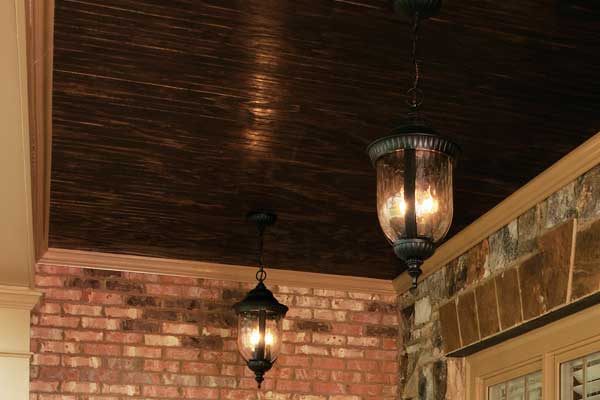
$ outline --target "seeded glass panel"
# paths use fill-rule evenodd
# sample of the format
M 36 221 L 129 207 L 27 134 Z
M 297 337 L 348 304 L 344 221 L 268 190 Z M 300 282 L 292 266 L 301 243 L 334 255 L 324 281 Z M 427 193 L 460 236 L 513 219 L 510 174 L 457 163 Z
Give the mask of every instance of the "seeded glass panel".
M 488 400 L 542 400 L 542 381 L 541 383 L 542 374 L 540 370 L 531 374 L 523 376 L 489 387 L 488 392 Z
M 282 319 L 277 317 L 273 314 L 267 314 L 264 340 L 260 335 L 258 319 L 256 313 L 245 313 L 240 316 L 238 324 L 238 335 L 237 340 L 238 344 L 238 348 L 245 361 L 262 358 L 257 352 L 259 348 L 259 343 L 263 340 L 265 345 L 264 355 L 265 359 L 272 362 L 276 360 L 279 354 L 281 345 Z
M 435 242 L 442 240 L 450 228 L 453 215 L 453 193 L 452 184 L 453 164 L 451 158 L 447 155 L 439 152 L 427 150 L 416 150 L 415 155 L 415 190 L 417 229 L 418 236 L 430 238 Z M 404 191 L 404 178 L 406 171 L 405 151 L 399 150 L 381 157 L 376 163 L 377 177 L 377 207 L 380 224 L 388 240 L 392 243 L 400 239 L 406 238 L 405 216 L 407 208 Z
M 561 367 L 561 400 L 600 400 L 600 353 L 596 353 L 562 364 Z

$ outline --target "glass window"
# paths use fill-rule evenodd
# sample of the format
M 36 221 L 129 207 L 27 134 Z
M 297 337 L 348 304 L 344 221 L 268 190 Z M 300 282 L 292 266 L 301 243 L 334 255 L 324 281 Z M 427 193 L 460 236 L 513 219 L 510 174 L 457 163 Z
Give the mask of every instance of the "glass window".
M 578 400 L 582 399 L 589 400 L 600 400 L 600 352 L 561 364 L 561 400 Z
M 488 394 L 488 400 L 542 400 L 542 371 L 536 371 L 536 372 L 497 384 L 489 387 Z

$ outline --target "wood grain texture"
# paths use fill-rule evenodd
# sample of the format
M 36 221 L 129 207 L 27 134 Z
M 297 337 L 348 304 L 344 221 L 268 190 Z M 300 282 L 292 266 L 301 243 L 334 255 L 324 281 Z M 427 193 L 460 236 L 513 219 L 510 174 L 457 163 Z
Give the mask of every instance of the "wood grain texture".
M 52 247 L 142 255 L 240 265 L 253 264 L 254 230 L 243 221 L 246 211 L 258 208 L 275 209 L 281 218 L 268 237 L 266 258 L 273 267 L 391 279 L 402 269 L 378 227 L 375 209 L 375 177 L 364 151 L 368 142 L 387 133 L 404 110 L 404 93 L 410 81 L 408 24 L 391 14 L 386 0 L 323 1 L 261 1 L 56 0 L 53 111 L 53 156 L 50 241 Z M 422 47 L 426 114 L 437 129 L 460 144 L 464 151 L 456 175 L 454 235 L 597 131 L 600 124 L 600 22 L 595 13 L 580 13 L 548 1 L 485 3 L 467 0 L 447 3 L 440 16 L 424 24 Z

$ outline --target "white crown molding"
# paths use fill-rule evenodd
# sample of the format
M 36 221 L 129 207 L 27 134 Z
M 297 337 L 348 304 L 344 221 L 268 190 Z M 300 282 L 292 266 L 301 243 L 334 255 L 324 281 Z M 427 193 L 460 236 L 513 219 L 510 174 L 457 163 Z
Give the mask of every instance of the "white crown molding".
M 423 273 L 419 279 L 426 278 L 494 233 L 511 222 L 534 206 L 600 163 L 600 132 L 589 139 L 507 198 L 495 207 L 439 247 L 432 257 L 425 261 L 422 267 Z M 407 274 L 402 274 L 393 281 L 394 286 L 399 293 L 403 293 L 410 289 L 411 283 Z
M 34 354 L 31 352 L 22 352 L 6 351 L 2 351 L 0 348 L 0 358 L 22 358 L 29 359 Z
M 43 293 L 25 287 L 5 286 L 0 284 L 0 308 L 31 310 L 37 303 Z
M 244 282 L 255 282 L 256 267 L 232 265 L 194 261 L 95 252 L 63 249 L 49 248 L 37 264 L 77 267 L 170 275 L 195 277 L 209 279 Z M 391 280 L 387 280 L 348 276 L 316 273 L 268 268 L 268 283 L 276 285 L 330 289 L 359 292 L 390 294 L 396 294 Z

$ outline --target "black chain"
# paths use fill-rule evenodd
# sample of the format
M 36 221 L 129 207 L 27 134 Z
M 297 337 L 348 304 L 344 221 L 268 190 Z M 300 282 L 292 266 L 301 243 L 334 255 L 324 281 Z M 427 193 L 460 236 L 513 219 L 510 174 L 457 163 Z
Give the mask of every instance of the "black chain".
M 420 21 L 419 13 L 415 13 L 413 18 L 412 35 L 413 39 L 412 58 L 412 62 L 415 70 L 414 77 L 413 85 L 411 89 L 409 89 L 408 94 L 412 97 L 410 101 L 410 106 L 415 109 L 419 106 L 421 102 L 419 99 L 420 89 L 419 90 L 420 76 L 420 72 L 419 63 L 417 59 L 417 47 L 419 35 Z
M 258 229 L 259 233 L 257 249 L 257 262 L 259 266 L 259 269 L 256 274 L 256 279 L 261 283 L 266 279 L 267 275 L 266 271 L 264 270 L 263 257 L 264 234 L 265 228 L 264 226 L 259 226 Z

